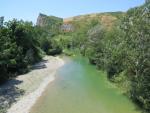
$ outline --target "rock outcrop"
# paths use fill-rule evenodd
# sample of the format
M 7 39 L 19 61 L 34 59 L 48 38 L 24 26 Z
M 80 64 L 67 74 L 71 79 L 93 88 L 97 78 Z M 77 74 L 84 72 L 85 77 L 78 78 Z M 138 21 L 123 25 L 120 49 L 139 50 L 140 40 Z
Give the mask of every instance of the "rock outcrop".
M 58 17 L 52 16 L 48 16 L 40 13 L 37 19 L 37 21 L 36 25 L 40 27 L 49 33 L 49 36 L 52 36 L 59 33 L 60 29 L 60 27 L 63 23 L 63 19 Z
M 48 16 L 44 14 L 42 14 L 40 13 L 37 19 L 37 21 L 36 25 L 42 27 L 50 27 L 50 28 L 55 25 L 61 25 L 63 23 L 63 19 L 58 17 L 52 16 Z

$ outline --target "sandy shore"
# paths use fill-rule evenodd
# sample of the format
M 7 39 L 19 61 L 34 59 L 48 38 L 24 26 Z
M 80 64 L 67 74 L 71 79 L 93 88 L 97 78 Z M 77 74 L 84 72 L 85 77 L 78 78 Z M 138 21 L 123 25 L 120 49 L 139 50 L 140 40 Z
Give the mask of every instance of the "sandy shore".
M 48 56 L 46 57 L 45 57 L 43 61 L 33 66 L 34 68 L 31 72 L 27 73 L 28 74 L 18 76 L 15 81 L 22 81 L 19 83 L 14 85 L 16 90 L 17 89 L 20 90 L 24 92 L 21 96 L 17 97 L 11 106 L 7 111 L 7 113 L 29 113 L 29 111 L 33 105 L 34 105 L 36 101 L 42 94 L 42 93 L 45 89 L 47 85 L 55 79 L 55 74 L 58 68 L 64 65 L 64 61 L 58 57 L 54 57 Z M 8 87 L 10 87 L 12 81 L 9 81 L 6 85 L 3 86 L 5 90 L 6 88 L 7 90 L 7 85 L 9 85 Z M 8 103 L 7 101 L 4 103 Z

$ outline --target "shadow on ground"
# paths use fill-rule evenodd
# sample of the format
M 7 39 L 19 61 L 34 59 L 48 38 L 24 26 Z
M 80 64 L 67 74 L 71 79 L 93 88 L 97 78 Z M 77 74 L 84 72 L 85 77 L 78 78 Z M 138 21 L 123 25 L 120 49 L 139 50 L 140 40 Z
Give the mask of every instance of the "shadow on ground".
M 0 85 L 0 113 L 6 113 L 8 108 L 10 108 L 12 104 L 16 102 L 19 98 L 21 96 L 25 94 L 25 91 L 21 89 L 20 89 L 16 86 L 20 84 L 24 81 L 16 80 L 15 78 L 10 80 L 9 80 L 5 83 L 2 85 Z M 37 63 L 34 65 L 32 67 L 31 71 L 33 70 L 47 68 L 46 64 L 44 64 L 48 62 L 48 60 L 42 60 L 41 62 Z
M 42 61 L 32 66 L 32 70 L 39 69 L 47 68 L 48 67 L 44 64 L 48 62 L 48 60 L 42 60 Z
M 22 90 L 16 87 L 16 85 L 20 84 L 21 83 L 23 82 L 15 79 L 11 79 L 13 80 L 10 80 L 2 85 L 0 85 L 0 113 L 6 113 L 6 109 L 7 109 L 15 102 L 16 102 L 19 97 L 25 93 L 24 90 Z

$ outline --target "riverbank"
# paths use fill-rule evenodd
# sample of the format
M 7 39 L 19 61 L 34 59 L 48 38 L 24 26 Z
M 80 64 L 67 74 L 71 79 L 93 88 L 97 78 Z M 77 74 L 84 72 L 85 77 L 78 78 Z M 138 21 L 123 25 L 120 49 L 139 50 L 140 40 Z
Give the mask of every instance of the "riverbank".
M 35 104 L 36 100 L 40 97 L 42 93 L 45 89 L 47 85 L 55 79 L 55 74 L 58 68 L 64 65 L 64 61 L 58 57 L 46 56 L 41 62 L 36 64 L 33 66 L 33 70 L 30 72 L 26 74 L 18 76 L 18 77 L 12 80 L 10 80 L 2 86 L 0 88 L 0 105 L 7 109 L 7 113 L 29 113 L 30 108 Z M 1 112 L 3 112 L 2 110 Z
M 73 57 L 67 57 L 62 59 L 65 59 L 65 65 L 58 70 L 60 71 L 57 71 L 57 77 L 53 83 L 49 85 L 48 85 L 46 89 L 42 95 L 34 105 L 31 109 L 30 113 L 141 113 L 136 106 L 132 101 L 120 92 L 120 90 L 113 85 L 107 78 L 107 76 L 105 72 L 96 69 L 96 67 L 90 64 L 89 65 L 88 59 L 82 56 L 77 56 Z

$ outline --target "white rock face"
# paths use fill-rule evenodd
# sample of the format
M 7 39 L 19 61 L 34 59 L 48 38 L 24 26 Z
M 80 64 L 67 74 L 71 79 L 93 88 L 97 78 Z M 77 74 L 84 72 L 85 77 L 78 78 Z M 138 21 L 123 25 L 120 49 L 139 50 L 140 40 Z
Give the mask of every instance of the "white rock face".
M 42 14 L 40 13 L 37 19 L 36 25 L 42 27 L 50 27 L 50 28 L 54 25 L 59 24 L 57 23 L 62 23 L 63 21 L 63 19 L 58 17 L 52 16 L 48 16 L 44 14 Z

